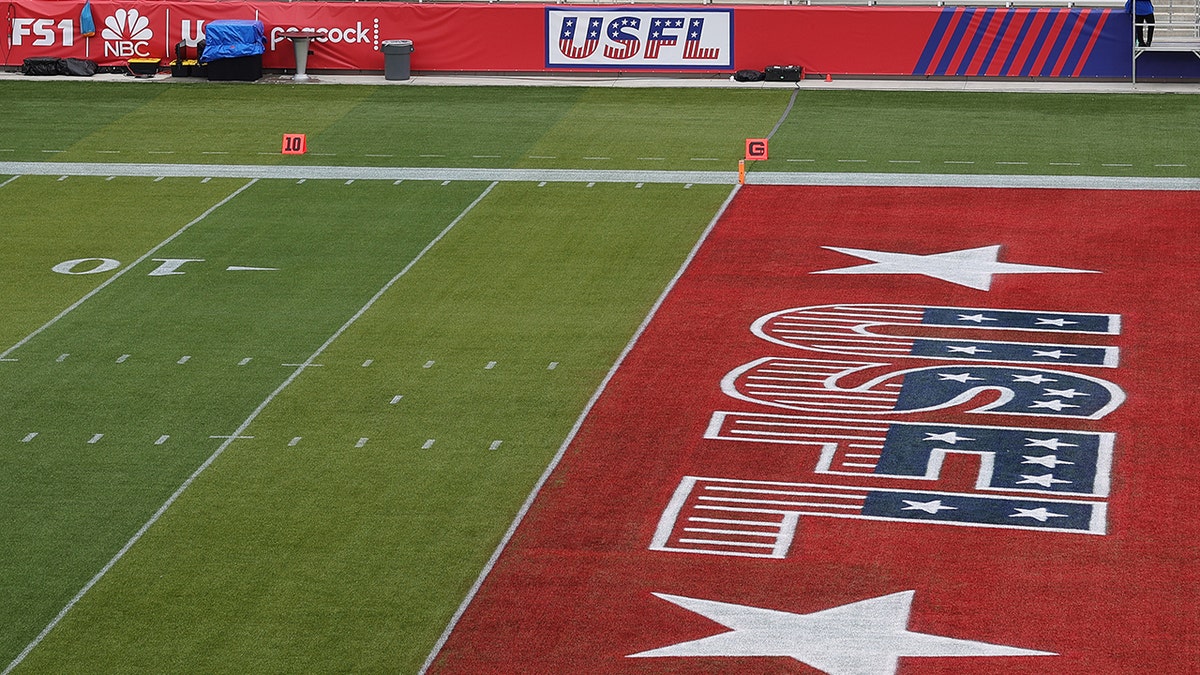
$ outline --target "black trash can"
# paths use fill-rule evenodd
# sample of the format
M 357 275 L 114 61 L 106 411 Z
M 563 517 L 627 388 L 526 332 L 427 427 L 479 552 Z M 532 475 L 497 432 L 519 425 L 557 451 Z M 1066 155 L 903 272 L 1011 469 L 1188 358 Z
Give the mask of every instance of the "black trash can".
M 381 47 L 385 61 L 384 66 L 385 80 L 408 80 L 411 76 L 411 54 L 414 49 L 412 40 L 400 39 L 402 40 L 386 40 L 382 42 Z

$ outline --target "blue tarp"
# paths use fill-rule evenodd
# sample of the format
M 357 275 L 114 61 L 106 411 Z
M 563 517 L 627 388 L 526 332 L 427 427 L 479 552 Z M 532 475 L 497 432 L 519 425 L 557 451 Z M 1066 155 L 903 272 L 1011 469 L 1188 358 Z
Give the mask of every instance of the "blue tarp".
M 261 21 L 239 20 L 220 20 L 207 23 L 204 28 L 206 45 L 200 61 L 207 62 L 219 59 L 258 55 L 264 53 L 264 26 Z

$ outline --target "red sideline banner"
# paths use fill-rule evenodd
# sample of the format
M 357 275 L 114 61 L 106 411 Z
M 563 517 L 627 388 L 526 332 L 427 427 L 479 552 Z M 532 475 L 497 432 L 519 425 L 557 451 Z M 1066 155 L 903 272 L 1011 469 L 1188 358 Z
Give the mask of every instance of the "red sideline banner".
M 84 37 L 80 30 L 83 2 L 47 0 L 13 0 L 1 25 L 0 60 L 7 66 L 19 66 L 25 58 L 42 56 L 86 58 L 104 65 L 123 65 L 131 58 L 173 59 L 175 44 L 202 39 L 205 25 L 213 20 L 262 20 L 267 32 L 263 67 L 288 70 L 295 67 L 292 45 L 282 34 L 289 29 L 311 29 L 323 35 L 312 42 L 309 69 L 382 71 L 381 41 L 407 38 L 415 43 L 410 67 L 416 71 L 544 72 L 559 71 L 731 72 L 737 69 L 763 70 L 770 65 L 798 65 L 810 73 L 909 76 L 1129 77 L 1131 36 L 1129 17 L 1116 10 L 1089 8 L 838 7 L 781 6 L 687 7 L 416 3 L 400 2 L 162 2 L 97 0 L 91 4 L 96 34 Z

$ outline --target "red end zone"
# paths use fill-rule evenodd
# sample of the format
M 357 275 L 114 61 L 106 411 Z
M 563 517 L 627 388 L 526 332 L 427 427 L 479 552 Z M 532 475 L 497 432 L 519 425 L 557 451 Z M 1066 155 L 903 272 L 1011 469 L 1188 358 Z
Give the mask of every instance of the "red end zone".
M 1191 224 L 1199 199 L 1194 193 L 971 189 L 812 188 L 744 187 L 609 385 L 431 669 L 438 673 L 657 673 L 776 672 L 849 674 L 1193 672 L 1198 661 L 1197 578 L 1200 574 L 1195 405 L 1198 237 Z

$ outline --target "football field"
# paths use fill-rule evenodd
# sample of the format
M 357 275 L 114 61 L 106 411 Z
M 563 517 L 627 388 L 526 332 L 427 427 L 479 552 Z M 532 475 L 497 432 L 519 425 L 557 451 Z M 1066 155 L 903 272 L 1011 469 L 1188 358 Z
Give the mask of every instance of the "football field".
M 1079 640 L 1047 645 L 998 599 L 984 632 L 954 594 L 1004 570 L 1070 558 L 1074 594 L 1102 585 L 1155 619 L 1153 641 L 1183 640 L 1180 656 L 1153 663 L 1175 673 L 1198 653 L 1187 618 L 1169 618 L 1166 589 L 1122 587 L 1114 572 L 1136 555 L 1143 579 L 1174 579 L 1174 600 L 1194 610 L 1197 590 L 1190 524 L 1154 531 L 1147 495 L 1170 493 L 1182 523 L 1196 515 L 1186 474 L 1190 363 L 1172 366 L 1189 341 L 1147 338 L 1195 316 L 1196 239 L 1187 222 L 1197 203 L 1200 135 L 1178 125 L 1200 107 L 1193 97 L 494 87 L 247 86 L 0 82 L 0 599 L 0 672 L 760 672 L 964 672 L 928 656 L 965 656 L 983 672 L 1102 672 L 1128 672 L 1144 653 L 1097 657 Z M 1088 489 L 1063 488 L 1039 471 L 1029 485 L 986 485 L 960 470 L 942 486 L 915 487 L 908 501 L 959 511 L 971 528 L 898 522 L 914 514 L 880 512 L 845 530 L 789 506 L 770 558 L 753 557 L 762 529 L 693 537 L 680 530 L 712 481 L 769 502 L 771 491 L 822 482 L 819 458 L 782 451 L 780 442 L 731 442 L 719 420 L 833 414 L 747 388 L 758 358 L 789 359 L 812 344 L 765 351 L 749 327 L 770 312 L 827 303 L 962 311 L 1048 312 L 1046 322 L 1105 315 L 1133 332 L 1098 331 L 1131 365 L 1084 367 L 1073 395 L 1109 396 L 1078 420 L 972 417 L 966 392 L 952 392 L 949 413 L 926 401 L 917 422 L 1042 433 L 1047 429 L 1099 438 Z M 895 658 L 851 658 L 821 649 L 653 653 L 713 632 L 668 601 L 738 629 L 705 602 L 723 601 L 817 617 L 824 608 L 909 593 L 960 608 L 952 623 L 915 610 L 912 631 L 1064 656 L 1052 667 L 1003 652 L 919 653 L 896 646 Z M 1008 529 L 965 507 L 928 504 L 967 495 L 1033 513 Z M 834 484 L 885 492 L 912 487 L 895 467 Z M 771 156 L 736 186 L 745 139 L 771 136 Z M 1010 327 L 1045 353 L 1094 342 L 1063 327 L 1056 339 Z M 969 569 L 915 574 L 938 551 L 969 559 Z M 1147 471 L 1130 459 L 1166 446 L 1170 471 Z M 280 155 L 282 134 L 306 133 L 308 154 Z M 1086 502 L 1091 510 L 1063 526 L 1053 509 Z M 1048 369 L 1047 363 L 992 355 L 979 360 Z M 898 568 L 876 556 L 892 547 L 911 552 Z M 868 262 L 892 268 L 808 276 Z M 960 350 L 966 335 L 934 334 Z M 774 583 L 793 588 L 772 603 Z M 1151 394 L 1151 379 L 1175 393 Z

